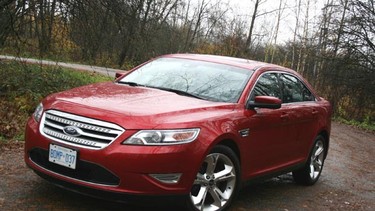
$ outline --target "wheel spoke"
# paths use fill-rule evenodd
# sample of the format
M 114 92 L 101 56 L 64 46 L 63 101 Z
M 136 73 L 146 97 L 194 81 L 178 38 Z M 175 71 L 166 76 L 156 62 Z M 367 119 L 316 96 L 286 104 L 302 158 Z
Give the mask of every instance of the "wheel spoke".
M 322 166 L 323 165 L 321 160 L 318 158 L 313 159 L 315 160 L 311 160 L 310 169 L 310 177 L 313 179 L 315 179 L 320 173 Z
M 207 181 L 203 178 L 205 177 L 200 173 L 198 173 L 195 180 L 194 181 L 194 185 L 202 185 Z
M 215 187 L 214 191 L 219 195 L 222 200 L 223 201 L 227 201 L 228 200 L 230 195 L 225 193 L 225 190 L 223 193 L 219 188 Z
M 204 203 L 207 195 L 208 189 L 207 187 L 203 186 L 200 188 L 198 195 L 197 193 L 197 196 L 192 196 L 192 198 L 193 202 L 196 207 L 201 209 L 202 211 L 204 207 Z
M 233 173 L 233 167 L 231 166 L 225 165 L 225 169 L 224 169 L 221 171 L 214 174 L 215 178 L 216 183 L 217 182 L 221 181 L 225 181 L 235 177 L 235 175 Z
M 213 175 L 214 173 L 214 172 L 216 165 L 217 160 L 219 155 L 214 155 L 216 154 L 209 156 L 206 158 L 207 167 L 206 172 L 207 175 Z
M 315 170 L 314 169 L 314 165 L 310 165 L 310 176 L 313 180 L 315 178 L 314 175 Z
M 311 156 L 310 167 L 310 177 L 313 179 L 317 178 L 319 175 L 323 165 L 323 160 L 324 150 L 323 143 L 321 142 L 317 142 L 315 145 L 314 151 Z
M 315 155 L 311 155 L 310 162 L 312 164 L 316 158 Z
M 315 163 L 313 164 L 315 169 L 317 170 L 315 171 L 320 171 L 322 164 L 321 160 L 317 159 L 313 162 Z
M 318 147 L 316 151 L 315 150 L 314 156 L 317 157 L 323 153 L 324 149 L 323 147 L 319 146 Z
M 213 189 L 210 189 L 209 192 L 212 197 L 214 201 L 212 204 L 212 205 L 218 207 L 219 209 L 222 205 L 222 200 L 220 194 L 221 196 L 221 192 L 219 193 L 220 190 L 217 188 Z
M 217 182 L 230 181 L 235 179 L 235 174 L 231 173 L 230 174 L 223 176 L 217 179 L 215 179 L 215 182 Z

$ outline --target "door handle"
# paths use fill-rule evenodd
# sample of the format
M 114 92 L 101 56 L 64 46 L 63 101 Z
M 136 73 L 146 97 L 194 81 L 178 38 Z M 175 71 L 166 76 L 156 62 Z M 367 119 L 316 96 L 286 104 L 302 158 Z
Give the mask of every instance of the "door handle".
M 313 110 L 312 113 L 315 117 L 319 112 L 317 110 Z
M 280 119 L 284 121 L 289 120 L 289 114 L 287 113 L 282 113 L 280 117 L 282 118 Z

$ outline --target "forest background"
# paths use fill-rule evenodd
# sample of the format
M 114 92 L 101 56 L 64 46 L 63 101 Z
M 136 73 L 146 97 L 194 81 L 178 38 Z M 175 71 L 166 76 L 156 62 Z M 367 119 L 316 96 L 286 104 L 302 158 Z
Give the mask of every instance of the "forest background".
M 199 53 L 232 56 L 273 63 L 294 69 L 308 79 L 318 92 L 333 104 L 335 117 L 341 120 L 374 128 L 375 120 L 375 13 L 374 0 L 256 0 L 248 1 L 248 9 L 236 8 L 226 0 L 0 0 L 0 54 L 46 59 L 55 61 L 74 62 L 122 69 L 127 70 L 142 62 L 159 55 L 171 53 Z M 0 95 L 9 89 L 9 84 L 0 84 Z M 286 23 L 285 18 L 292 21 Z M 31 69 L 23 68 L 27 72 Z

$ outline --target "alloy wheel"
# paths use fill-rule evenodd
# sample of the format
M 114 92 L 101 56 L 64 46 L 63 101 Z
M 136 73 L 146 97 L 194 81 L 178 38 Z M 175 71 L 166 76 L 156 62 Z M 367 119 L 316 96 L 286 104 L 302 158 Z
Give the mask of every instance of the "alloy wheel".
M 195 180 L 190 194 L 190 198 L 195 208 L 199 210 L 212 211 L 217 210 L 221 210 L 227 203 L 231 198 L 234 193 L 235 189 L 236 181 L 236 171 L 235 166 L 229 157 L 224 154 L 220 153 L 212 153 L 207 155 Z

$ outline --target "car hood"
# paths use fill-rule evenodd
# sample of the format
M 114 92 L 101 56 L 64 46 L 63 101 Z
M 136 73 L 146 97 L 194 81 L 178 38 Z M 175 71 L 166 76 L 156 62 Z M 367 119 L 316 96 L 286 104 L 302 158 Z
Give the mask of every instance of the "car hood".
M 135 87 L 109 82 L 104 83 L 99 83 L 76 88 L 48 96 L 44 102 L 46 109 L 54 109 L 89 117 L 113 122 L 129 129 L 142 129 L 161 127 L 185 127 L 193 122 L 202 121 L 204 118 L 208 120 L 218 116 L 222 116 L 226 113 L 231 113 L 237 104 L 227 103 L 223 103 L 207 101 L 185 96 L 181 96 L 174 93 L 146 87 Z

